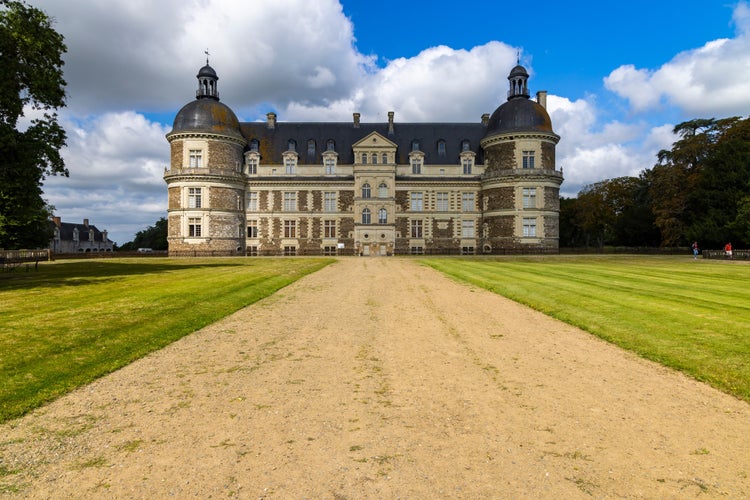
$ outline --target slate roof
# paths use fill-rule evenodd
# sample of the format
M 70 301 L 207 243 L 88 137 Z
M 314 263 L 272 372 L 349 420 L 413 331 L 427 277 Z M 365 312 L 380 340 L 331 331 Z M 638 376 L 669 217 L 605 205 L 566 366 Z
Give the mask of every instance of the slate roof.
M 259 143 L 259 152 L 265 162 L 282 164 L 282 155 L 288 148 L 288 140 L 294 140 L 297 146 L 296 150 L 299 155 L 298 164 L 320 164 L 329 140 L 333 139 L 339 164 L 354 164 L 352 146 L 372 132 L 376 132 L 397 145 L 397 164 L 408 164 L 413 141 L 417 140 L 420 146 L 419 150 L 425 154 L 424 164 L 456 164 L 460 162 L 460 156 L 463 140 L 469 140 L 469 149 L 477 154 L 476 163 L 483 163 L 483 153 L 479 143 L 486 133 L 486 127 L 480 123 L 393 123 L 393 133 L 389 134 L 387 122 L 379 123 L 361 123 L 356 128 L 353 122 L 276 122 L 274 129 L 268 128 L 266 122 L 245 122 L 240 125 L 241 132 L 249 142 L 256 139 Z M 315 155 L 308 155 L 308 142 L 311 139 L 315 141 Z M 438 143 L 441 140 L 445 141 L 445 155 L 438 155 Z
M 94 231 L 94 241 L 103 241 L 103 233 L 93 225 L 89 224 L 88 227 L 83 224 L 61 222 L 57 227 L 54 221 L 50 221 L 51 228 L 59 227 L 60 237 L 60 241 L 73 241 L 73 233 L 75 228 L 78 228 L 79 234 L 78 240 L 81 242 L 89 241 L 89 232 Z

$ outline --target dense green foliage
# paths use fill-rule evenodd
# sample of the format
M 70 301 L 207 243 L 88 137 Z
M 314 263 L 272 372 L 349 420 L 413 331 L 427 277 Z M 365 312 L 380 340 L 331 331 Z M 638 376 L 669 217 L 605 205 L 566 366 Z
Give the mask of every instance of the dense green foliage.
M 746 285 L 750 277 L 750 266 L 732 261 L 693 260 L 689 257 L 636 257 L 568 256 L 564 257 L 479 259 L 424 259 L 424 263 L 445 273 L 530 306 L 546 314 L 578 327 L 642 356 L 679 370 L 750 402 L 750 289 Z
M 46 247 L 51 236 L 51 209 L 42 198 L 42 183 L 46 175 L 69 175 L 59 151 L 65 145 L 66 135 L 53 111 L 65 105 L 65 83 L 62 70 L 62 55 L 66 50 L 62 36 L 53 29 L 49 18 L 41 11 L 18 1 L 0 0 L 0 60 L 4 73 L 3 84 L 0 88 L 0 248 L 12 249 Z M 30 111 L 36 116 L 27 127 L 18 120 Z
M 38 272 L 0 274 L 0 422 L 19 416 L 41 404 L 123 366 L 235 311 L 268 296 L 292 282 L 331 263 L 332 259 L 108 259 L 40 264 Z
M 154 250 L 168 250 L 168 245 L 167 240 L 168 222 L 166 218 L 161 217 L 154 225 L 136 233 L 134 240 L 126 243 L 119 247 L 119 250 L 131 251 L 140 248 L 150 248 Z
M 657 156 L 657 163 L 638 177 L 624 177 L 607 180 L 585 187 L 575 199 L 561 199 L 561 247 L 613 246 L 686 246 L 697 240 L 702 248 L 720 248 L 730 240 L 736 247 L 747 248 L 750 244 L 750 142 L 750 119 L 732 118 L 723 119 L 698 119 L 678 124 L 673 130 L 679 137 L 670 150 L 661 150 Z

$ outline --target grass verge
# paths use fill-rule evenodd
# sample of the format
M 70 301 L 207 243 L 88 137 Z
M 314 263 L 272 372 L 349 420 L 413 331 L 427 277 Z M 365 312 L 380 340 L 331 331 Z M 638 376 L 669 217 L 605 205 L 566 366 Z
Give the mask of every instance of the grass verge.
M 529 306 L 647 358 L 676 369 L 746 401 L 750 401 L 750 286 L 750 265 L 742 262 L 716 261 L 681 257 L 592 256 L 588 255 L 497 258 L 447 258 L 421 259 L 422 263 L 460 280 L 471 283 Z
M 141 258 L 62 261 L 42 264 L 37 271 L 0 274 L 0 381 L 0 423 L 18 417 L 36 407 L 133 361 L 273 293 L 294 281 L 331 263 L 334 259 L 222 259 L 167 259 Z

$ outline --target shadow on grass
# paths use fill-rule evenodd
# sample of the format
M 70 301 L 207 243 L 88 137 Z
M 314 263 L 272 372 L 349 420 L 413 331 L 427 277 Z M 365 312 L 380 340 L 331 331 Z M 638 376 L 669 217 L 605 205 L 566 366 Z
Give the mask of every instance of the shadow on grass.
M 120 277 L 149 274 L 162 273 L 192 269 L 238 267 L 245 267 L 251 264 L 224 261 L 215 263 L 190 261 L 169 263 L 159 262 L 132 262 L 88 261 L 79 261 L 49 264 L 40 263 L 38 270 L 17 270 L 0 274 L 0 291 L 8 291 L 32 288 L 50 288 L 86 285 L 96 283 L 105 283 Z

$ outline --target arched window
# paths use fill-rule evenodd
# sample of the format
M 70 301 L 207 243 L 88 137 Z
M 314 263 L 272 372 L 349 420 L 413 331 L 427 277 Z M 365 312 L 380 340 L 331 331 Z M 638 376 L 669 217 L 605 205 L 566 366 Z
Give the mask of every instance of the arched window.
M 444 140 L 439 140 L 437 144 L 437 151 L 439 156 L 445 156 L 446 154 L 446 144 Z
M 370 198 L 371 196 L 371 187 L 369 183 L 365 183 L 362 187 L 362 198 Z
M 387 222 L 387 211 L 385 208 L 381 208 L 378 212 L 378 223 L 381 224 L 386 224 Z
M 388 196 L 388 190 L 387 186 L 384 182 L 379 185 L 378 190 L 378 197 L 381 198 L 387 198 Z
M 362 224 L 370 224 L 371 222 L 371 213 L 370 209 L 366 208 L 362 210 Z
M 373 153 L 372 156 L 372 164 L 377 164 L 378 162 L 378 157 L 376 153 Z
M 386 153 L 383 153 L 382 156 L 382 162 L 383 164 L 387 164 L 388 162 L 388 158 Z
M 326 144 L 326 147 L 327 151 L 334 151 L 335 149 L 335 142 L 333 139 L 329 139 Z
M 296 151 L 297 145 L 296 141 L 292 139 L 289 139 L 287 145 L 288 143 L 288 147 L 287 150 L 290 151 Z
M 367 153 L 362 153 L 362 164 L 367 164 L 368 162 L 368 157 Z

